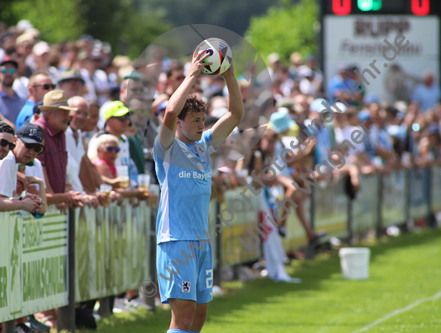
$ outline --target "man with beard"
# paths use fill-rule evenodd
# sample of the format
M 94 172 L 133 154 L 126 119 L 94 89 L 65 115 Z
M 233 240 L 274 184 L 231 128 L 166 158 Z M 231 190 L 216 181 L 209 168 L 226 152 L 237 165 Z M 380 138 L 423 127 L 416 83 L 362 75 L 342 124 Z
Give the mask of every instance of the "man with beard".
M 0 64 L 0 112 L 7 120 L 13 124 L 15 124 L 18 115 L 20 111 L 26 102 L 26 100 L 19 97 L 13 89 L 12 87 L 15 79 L 18 66 L 18 63 L 14 60 L 10 58 L 5 58 Z

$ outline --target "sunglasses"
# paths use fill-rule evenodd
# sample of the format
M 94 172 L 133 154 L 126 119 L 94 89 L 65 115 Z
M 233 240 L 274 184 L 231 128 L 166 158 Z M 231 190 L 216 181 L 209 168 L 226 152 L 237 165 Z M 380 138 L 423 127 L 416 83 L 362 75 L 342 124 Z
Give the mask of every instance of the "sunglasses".
M 39 153 L 43 151 L 43 147 L 37 144 L 32 144 L 26 143 L 24 142 L 26 148 L 30 150 L 33 149 L 34 149 L 35 153 Z
M 1 139 L 0 141 L 0 145 L 3 147 L 7 147 L 5 146 L 9 145 L 9 150 L 13 150 L 16 146 L 15 144 L 4 139 Z
M 109 153 L 113 152 L 114 149 L 115 153 L 117 153 L 121 150 L 120 149 L 119 147 L 106 147 L 106 149 Z
M 8 72 L 11 74 L 15 74 L 17 70 L 16 68 L 12 68 L 8 69 L 4 67 L 2 68 L 0 68 L 1 73 L 6 74 L 8 74 Z
M 130 120 L 130 116 L 131 115 L 127 114 L 119 117 L 113 117 L 111 118 L 116 118 L 120 120 L 122 122 L 126 120 Z
M 45 84 L 41 85 L 36 85 L 32 86 L 35 88 L 36 87 L 43 87 L 44 90 L 54 90 L 56 86 L 55 84 Z
M 143 88 L 134 88 L 129 90 L 133 91 L 131 92 L 138 93 L 136 92 L 142 93 L 143 92 Z

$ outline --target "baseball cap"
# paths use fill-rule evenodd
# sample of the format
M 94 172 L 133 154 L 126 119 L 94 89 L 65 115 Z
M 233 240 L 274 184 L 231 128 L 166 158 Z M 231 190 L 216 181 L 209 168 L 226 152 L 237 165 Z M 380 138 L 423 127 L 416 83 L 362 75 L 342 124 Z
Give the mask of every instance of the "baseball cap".
M 365 110 L 363 110 L 359 112 L 358 115 L 359 120 L 363 122 L 364 121 L 369 120 L 371 119 L 369 111 Z
M 42 130 L 40 127 L 30 123 L 22 126 L 17 130 L 16 135 L 24 142 L 30 144 L 36 144 L 40 145 L 43 149 L 44 151 L 43 139 L 44 135 Z
M 284 113 L 279 111 L 272 113 L 270 121 L 271 127 L 271 128 L 278 133 L 285 132 L 283 131 L 289 130 L 290 127 L 297 123 L 290 118 L 288 113 Z
M 104 114 L 104 119 L 106 122 L 109 118 L 114 117 L 120 117 L 125 115 L 130 112 L 128 108 L 120 101 L 114 101 L 110 103 L 109 103 L 108 107 L 105 109 Z
M 0 64 L 0 66 L 2 66 L 8 63 L 13 64 L 17 69 L 18 67 L 18 63 L 13 59 L 9 57 L 5 57 L 3 61 Z
M 311 103 L 309 107 L 310 111 L 314 111 L 319 113 L 326 109 L 325 108 L 322 102 L 324 102 L 329 105 L 328 101 L 325 99 L 321 98 L 317 98 Z
M 72 68 L 66 70 L 61 74 L 61 78 L 58 82 L 58 85 L 63 82 L 69 80 L 74 80 L 72 79 L 80 80 L 83 86 L 85 83 L 85 82 L 81 75 L 79 71 Z
M 139 73 L 135 71 L 132 71 L 124 75 L 121 81 L 123 81 L 127 79 L 140 80 L 142 79 L 142 77 Z
M 32 51 L 34 55 L 39 56 L 44 55 L 42 54 L 47 53 L 50 51 L 50 47 L 49 44 L 43 41 L 36 43 L 33 48 L 33 51 Z

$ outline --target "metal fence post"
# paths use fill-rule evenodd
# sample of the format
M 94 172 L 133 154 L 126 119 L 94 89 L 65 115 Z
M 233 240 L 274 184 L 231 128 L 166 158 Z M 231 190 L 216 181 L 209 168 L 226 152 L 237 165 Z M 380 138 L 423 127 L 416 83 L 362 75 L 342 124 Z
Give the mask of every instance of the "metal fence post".
M 310 224 L 311 230 L 315 231 L 315 221 L 316 193 L 317 189 L 314 187 L 312 187 L 311 197 L 310 214 Z M 305 259 L 311 260 L 314 259 L 315 253 L 315 245 L 313 244 L 308 244 L 306 247 L 305 255 Z
M 67 270 L 68 292 L 68 305 L 57 309 L 57 327 L 58 331 L 65 330 L 74 333 L 75 331 L 75 213 L 73 209 L 69 207 L 68 212 L 68 265 Z
M 383 203 L 383 190 L 382 192 L 383 186 L 383 177 L 384 177 L 381 173 L 379 176 L 379 192 L 377 196 L 379 201 L 377 213 L 376 233 L 377 238 L 381 237 L 383 230 L 383 217 L 382 213 Z
M 151 217 L 150 221 L 151 221 L 149 228 L 149 235 L 150 239 L 149 246 L 150 247 L 149 252 L 150 257 L 149 260 L 149 269 L 151 281 L 156 284 L 156 245 L 156 227 L 157 209 L 151 208 Z M 140 293 L 144 299 L 146 304 L 150 307 L 150 311 L 155 311 L 156 309 L 155 302 L 156 294 L 150 296 Z M 159 290 L 156 291 L 159 293 Z
M 2 333 L 13 333 L 17 332 L 15 330 L 15 319 L 12 320 L 8 321 L 7 321 L 3 323 L 4 328 L 4 332 L 2 330 Z

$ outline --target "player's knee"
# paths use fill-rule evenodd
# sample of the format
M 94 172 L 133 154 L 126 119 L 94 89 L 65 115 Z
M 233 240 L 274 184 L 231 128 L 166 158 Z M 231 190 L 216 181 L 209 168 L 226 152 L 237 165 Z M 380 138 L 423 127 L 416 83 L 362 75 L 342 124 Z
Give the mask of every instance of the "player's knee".
M 192 327 L 194 327 L 200 330 L 204 324 L 207 316 L 207 312 L 206 311 L 204 312 L 196 312 L 193 319 Z

